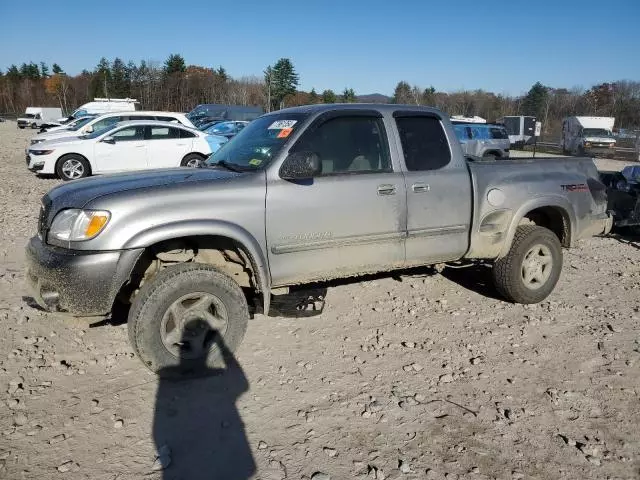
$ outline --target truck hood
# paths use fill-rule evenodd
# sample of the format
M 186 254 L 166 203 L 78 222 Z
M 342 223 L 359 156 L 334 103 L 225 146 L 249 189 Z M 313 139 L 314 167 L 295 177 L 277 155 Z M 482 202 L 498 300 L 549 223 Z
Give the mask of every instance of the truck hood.
M 176 184 L 183 184 L 197 182 L 212 182 L 223 181 L 243 174 L 215 168 L 175 168 L 149 171 L 91 177 L 86 179 L 71 181 L 54 188 L 43 197 L 42 201 L 49 223 L 57 212 L 66 208 L 81 208 L 92 200 L 107 195 L 132 190 L 153 188 Z

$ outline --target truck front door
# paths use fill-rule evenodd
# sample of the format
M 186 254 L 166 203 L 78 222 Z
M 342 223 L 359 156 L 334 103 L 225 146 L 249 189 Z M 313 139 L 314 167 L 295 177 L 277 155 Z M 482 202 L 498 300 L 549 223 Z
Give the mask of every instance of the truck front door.
M 406 257 L 407 265 L 415 265 L 441 262 L 459 259 L 465 254 L 469 246 L 469 233 L 472 209 L 472 190 L 469 171 L 463 158 L 458 156 L 454 158 L 441 120 L 437 115 L 420 112 L 395 112 L 396 127 L 403 153 L 407 196 L 407 224 Z
M 322 166 L 322 173 L 309 181 L 287 181 L 278 177 L 267 179 L 266 226 L 269 261 L 273 286 L 282 285 L 376 271 L 402 266 L 404 262 L 404 220 L 406 212 L 406 198 L 402 173 L 393 169 L 388 140 L 383 119 L 377 111 L 348 110 L 320 115 L 288 152 L 312 152 L 319 156 Z

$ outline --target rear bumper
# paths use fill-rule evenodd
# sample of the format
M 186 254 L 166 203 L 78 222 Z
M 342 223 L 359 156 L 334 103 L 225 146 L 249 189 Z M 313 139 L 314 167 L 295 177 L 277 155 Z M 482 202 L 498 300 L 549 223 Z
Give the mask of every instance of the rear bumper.
M 123 284 L 127 281 L 132 270 L 143 249 L 101 252 L 87 252 L 60 248 L 47 245 L 38 237 L 33 237 L 26 246 L 27 277 L 34 299 L 43 309 L 51 311 L 66 311 L 74 315 L 87 316 L 107 314 L 111 309 L 116 296 Z
M 611 232 L 614 222 L 613 216 L 609 213 L 602 213 L 604 214 L 594 215 L 590 220 L 589 225 L 585 228 L 579 238 L 585 238 L 597 235 L 605 235 Z

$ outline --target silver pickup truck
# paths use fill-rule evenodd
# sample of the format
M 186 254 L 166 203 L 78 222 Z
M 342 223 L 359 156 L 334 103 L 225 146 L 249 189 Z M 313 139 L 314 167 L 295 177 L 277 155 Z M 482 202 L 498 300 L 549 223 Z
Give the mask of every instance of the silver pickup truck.
M 571 247 L 581 238 L 610 231 L 611 225 L 605 189 L 590 158 L 530 159 L 473 162 L 465 159 L 447 116 L 438 110 L 413 105 L 318 105 L 286 109 L 257 118 L 198 169 L 183 168 L 112 175 L 69 182 L 55 188 L 43 197 L 37 233 L 27 246 L 28 276 L 36 300 L 43 308 L 83 316 L 105 315 L 122 305 L 130 304 L 128 323 L 131 343 L 147 368 L 168 375 L 196 372 L 221 361 L 220 341 L 232 352 L 243 338 L 250 315 L 248 306 L 257 300 L 267 315 L 272 296 L 295 284 L 460 260 L 492 262 L 496 288 L 508 302 L 538 303 L 553 291 L 562 269 L 562 247 Z

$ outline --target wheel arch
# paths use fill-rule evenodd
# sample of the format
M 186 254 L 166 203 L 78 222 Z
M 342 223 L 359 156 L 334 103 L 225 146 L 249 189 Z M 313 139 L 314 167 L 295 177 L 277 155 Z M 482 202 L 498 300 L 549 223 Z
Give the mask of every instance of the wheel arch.
M 72 156 L 76 156 L 81 158 L 86 161 L 89 168 L 89 175 L 93 175 L 93 169 L 91 163 L 88 158 L 84 155 L 79 153 L 73 152 L 69 152 L 62 155 L 56 160 L 54 169 L 57 173 L 58 167 L 63 160 L 67 157 Z
M 148 251 L 159 245 L 169 242 L 184 241 L 201 245 L 206 241 L 210 245 L 214 245 L 218 242 L 230 241 L 243 251 L 251 264 L 252 272 L 255 278 L 255 288 L 263 295 L 263 305 L 265 316 L 268 312 L 270 303 L 271 287 L 271 281 L 268 268 L 267 257 L 259 242 L 250 232 L 239 226 L 228 222 L 218 221 L 203 221 L 182 221 L 154 227 L 138 233 L 130 238 L 124 245 L 122 249 L 135 249 L 142 248 Z
M 574 236 L 576 221 L 574 210 L 568 200 L 562 197 L 544 197 L 542 198 L 534 199 L 526 203 L 514 214 L 502 249 L 498 258 L 506 256 L 511 247 L 518 226 L 524 223 L 530 223 L 547 228 L 556 234 L 560 241 L 562 246 L 567 248 L 572 246 L 574 242 Z

